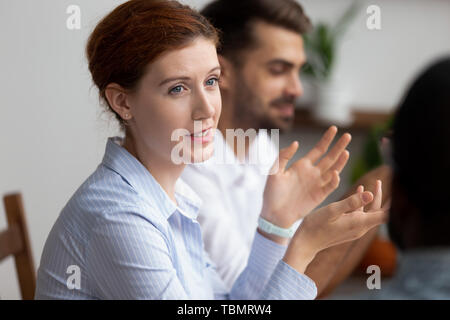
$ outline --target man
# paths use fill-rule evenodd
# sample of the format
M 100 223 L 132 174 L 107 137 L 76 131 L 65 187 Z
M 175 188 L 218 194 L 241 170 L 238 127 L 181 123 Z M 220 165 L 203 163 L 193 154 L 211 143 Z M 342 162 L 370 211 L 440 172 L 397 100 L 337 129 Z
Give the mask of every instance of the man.
M 206 249 L 226 284 L 230 287 L 246 265 L 262 204 L 262 197 L 266 180 L 265 165 L 274 161 L 278 151 L 262 129 L 274 129 L 287 130 L 292 126 L 294 118 L 294 101 L 304 93 L 299 77 L 300 69 L 306 60 L 302 35 L 310 29 L 311 25 L 301 6 L 293 0 L 274 1 L 270 0 L 247 0 L 243 1 L 215 0 L 201 11 L 221 32 L 221 45 L 218 51 L 222 72 L 220 83 L 222 98 L 222 114 L 217 128 L 221 131 L 216 134 L 215 146 L 222 159 L 236 158 L 235 164 L 221 165 L 213 160 L 197 165 L 187 166 L 182 178 L 205 200 L 198 219 L 201 225 Z M 359 241 L 336 247 L 320 253 L 308 268 L 307 273 L 316 283 L 319 296 L 328 287 L 333 287 L 351 272 L 377 231 L 373 230 Z M 260 131 L 255 140 L 247 143 L 246 154 L 239 154 L 233 138 L 225 140 L 226 129 L 239 129 L 247 130 L 256 129 Z M 259 156 L 264 145 L 266 150 L 259 164 L 241 165 L 253 156 Z M 369 180 L 380 178 L 385 181 L 385 170 L 381 170 Z M 343 269 L 337 268 L 342 263 Z

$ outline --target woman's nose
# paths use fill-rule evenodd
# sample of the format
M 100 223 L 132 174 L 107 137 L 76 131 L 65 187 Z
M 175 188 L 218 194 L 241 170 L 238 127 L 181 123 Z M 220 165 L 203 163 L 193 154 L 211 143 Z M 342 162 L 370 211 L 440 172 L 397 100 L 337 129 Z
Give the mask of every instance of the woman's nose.
M 195 99 L 195 104 L 193 108 L 193 118 L 194 120 L 205 119 L 210 118 L 214 116 L 216 111 L 213 103 L 211 97 L 208 97 L 206 93 L 202 92 L 199 95 L 197 99 Z

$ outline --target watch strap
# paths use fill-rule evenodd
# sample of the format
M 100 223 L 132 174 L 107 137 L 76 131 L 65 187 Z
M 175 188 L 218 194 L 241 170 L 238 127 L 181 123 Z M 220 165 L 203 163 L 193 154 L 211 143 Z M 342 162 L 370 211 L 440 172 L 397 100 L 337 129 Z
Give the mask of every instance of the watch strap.
M 261 217 L 259 217 L 258 222 L 258 227 L 263 231 L 267 233 L 276 235 L 281 237 L 288 238 L 292 238 L 298 226 L 294 223 L 291 227 L 287 228 L 282 228 L 273 224 L 270 222 Z

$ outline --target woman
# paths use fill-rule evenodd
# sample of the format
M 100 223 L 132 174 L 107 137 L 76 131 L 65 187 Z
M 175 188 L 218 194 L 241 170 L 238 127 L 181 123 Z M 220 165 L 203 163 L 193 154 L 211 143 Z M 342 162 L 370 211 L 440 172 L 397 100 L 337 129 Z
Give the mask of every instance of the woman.
M 90 72 L 102 98 L 124 127 L 125 138 L 110 138 L 107 143 L 104 159 L 97 169 L 80 187 L 62 211 L 47 239 L 39 267 L 36 299 L 204 299 L 221 298 L 312 299 L 317 294 L 314 282 L 303 274 L 308 264 L 319 251 L 333 245 L 358 238 L 385 219 L 385 210 L 381 207 L 381 184 L 375 194 L 361 191 L 344 200 L 321 209 L 308 216 L 290 241 L 260 230 L 256 233 L 247 268 L 243 271 L 230 292 L 226 292 L 222 282 L 204 253 L 200 228 L 195 219 L 200 201 L 192 191 L 178 179 L 185 165 L 173 160 L 173 150 L 181 143 L 190 147 L 183 149 L 182 158 L 202 162 L 213 154 L 213 137 L 221 109 L 221 102 L 218 84 L 220 69 L 216 53 L 217 31 L 199 14 L 187 7 L 171 1 L 132 0 L 119 6 L 99 23 L 90 37 L 87 48 Z M 328 148 L 336 133 L 336 128 L 331 127 L 313 150 L 287 170 L 286 165 L 297 149 L 296 141 L 282 152 L 267 183 L 261 218 L 284 229 L 306 215 L 337 187 L 340 173 L 348 158 L 348 153 L 344 150 L 350 139 L 345 135 L 322 160 L 318 161 Z M 172 141 L 173 133 L 181 129 L 187 134 Z M 370 210 L 365 213 L 362 207 L 371 202 Z M 203 129 L 197 130 L 194 121 L 200 121 Z
M 415 79 L 405 96 L 396 114 L 393 126 L 392 149 L 393 174 L 392 191 L 392 205 L 388 227 L 390 237 L 401 252 L 399 267 L 392 279 L 383 285 L 375 297 L 385 299 L 450 299 L 450 278 L 448 269 L 450 265 L 450 216 L 448 206 L 448 184 L 450 180 L 450 128 L 448 124 L 450 119 L 450 57 L 446 57 L 431 64 Z

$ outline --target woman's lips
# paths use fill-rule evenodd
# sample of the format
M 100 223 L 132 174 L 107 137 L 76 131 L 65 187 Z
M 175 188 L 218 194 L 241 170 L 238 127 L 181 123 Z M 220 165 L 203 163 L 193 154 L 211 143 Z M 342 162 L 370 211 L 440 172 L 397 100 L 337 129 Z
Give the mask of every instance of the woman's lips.
M 190 135 L 192 141 L 198 141 L 202 143 L 206 143 L 212 141 L 213 137 L 213 130 L 212 128 L 208 128 L 198 133 L 194 133 Z

